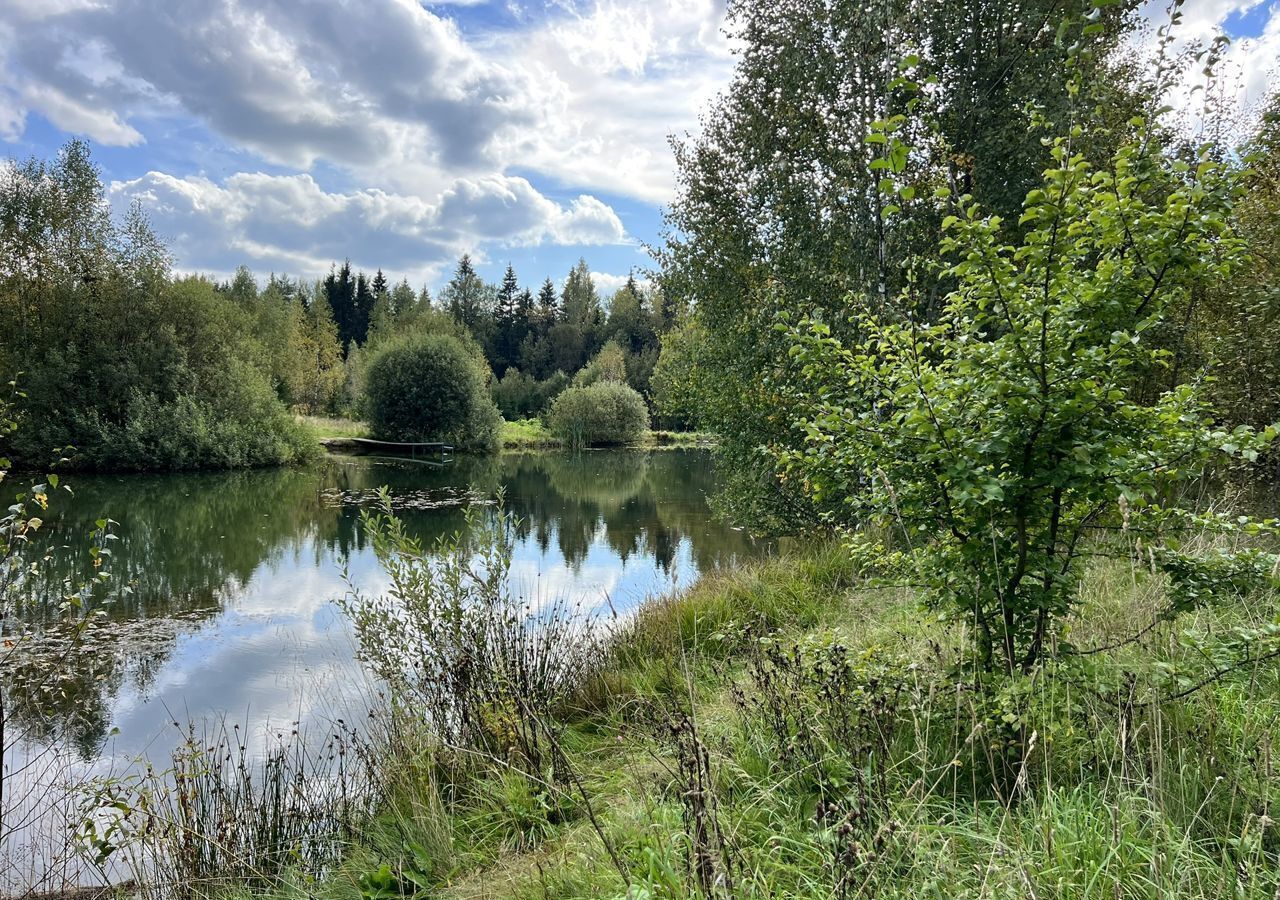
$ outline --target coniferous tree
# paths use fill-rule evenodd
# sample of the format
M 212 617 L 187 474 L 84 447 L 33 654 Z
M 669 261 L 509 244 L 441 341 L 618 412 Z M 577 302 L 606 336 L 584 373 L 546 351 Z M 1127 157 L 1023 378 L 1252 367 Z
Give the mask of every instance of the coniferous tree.
M 526 288 L 518 295 L 516 306 L 516 319 L 520 327 L 520 335 L 521 341 L 531 331 L 534 315 L 534 299 L 530 290 Z
M 540 332 L 545 335 L 555 323 L 559 314 L 558 300 L 552 278 L 547 278 L 539 291 L 538 300 L 538 315 L 537 319 Z
M 476 272 L 469 255 L 465 253 L 459 260 L 454 275 L 443 291 L 442 298 L 445 309 L 459 322 L 475 334 L 480 329 L 484 308 L 485 285 Z
M 249 310 L 255 306 L 259 297 L 257 282 L 252 272 L 247 266 L 241 265 L 237 269 L 231 281 L 219 286 L 219 290 L 225 292 L 243 308 Z
M 357 321 L 355 284 L 349 260 L 346 260 L 336 271 L 332 268 L 324 283 L 325 298 L 328 302 L 337 331 L 344 358 L 349 351 L 355 335 Z
M 417 297 L 406 277 L 391 290 L 390 299 L 391 314 L 397 319 L 403 316 L 412 316 L 414 307 L 417 302 Z
M 570 272 L 562 292 L 563 316 L 566 321 L 581 328 L 585 334 L 594 332 L 600 325 L 602 314 L 599 297 L 586 260 L 581 258 L 578 263 Z
M 552 351 L 552 367 L 569 373 L 578 371 L 598 350 L 602 341 L 603 316 L 599 296 L 585 259 L 580 259 L 566 279 L 561 296 L 561 320 L 552 330 L 548 337 Z
M 519 284 L 512 265 L 508 264 L 501 284 L 498 290 L 496 303 L 494 344 L 491 355 L 491 362 L 495 375 L 500 378 L 509 366 L 516 364 L 520 343 L 523 337 L 518 322 Z
M 392 293 L 384 289 L 380 292 L 374 291 L 373 306 L 370 315 L 369 324 L 365 344 L 390 335 L 394 331 L 397 319 Z
M 646 345 L 657 342 L 652 323 L 643 308 L 641 291 L 633 276 L 629 276 L 626 284 L 613 295 L 605 328 L 606 339 L 617 340 L 622 347 L 633 352 L 640 352 Z
M 368 277 L 361 271 L 356 278 L 356 286 L 352 340 L 356 343 L 362 345 L 366 343 L 375 300 L 375 296 Z
M 337 328 L 325 292 L 318 287 L 306 312 L 308 347 L 314 355 L 314 361 L 309 372 L 309 377 L 303 380 L 297 403 L 312 413 L 334 411 L 334 406 L 345 377 L 342 362 L 342 350 Z
M 651 376 L 659 354 L 659 338 L 653 317 L 646 307 L 643 293 L 633 275 L 629 275 L 626 284 L 614 294 L 609 305 L 609 314 L 604 330 L 607 340 L 617 344 L 622 350 L 627 376 L 627 384 L 646 397 L 649 393 Z

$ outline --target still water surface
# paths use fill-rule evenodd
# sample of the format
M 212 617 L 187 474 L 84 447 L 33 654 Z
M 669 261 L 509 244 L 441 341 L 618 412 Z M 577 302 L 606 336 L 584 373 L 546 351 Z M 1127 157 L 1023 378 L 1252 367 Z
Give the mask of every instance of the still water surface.
M 76 477 L 74 498 L 59 497 L 44 539 L 76 548 L 99 516 L 117 520 L 113 582 L 130 590 L 103 603 L 105 618 L 83 648 L 71 650 L 51 628 L 41 648 L 3 674 L 12 724 L 26 739 L 5 762 L 12 773 L 35 751 L 54 748 L 83 774 L 121 773 L 146 756 L 162 767 L 181 736 L 173 723 L 224 715 L 250 733 L 341 715 L 369 684 L 354 659 L 350 628 L 335 601 L 353 587 L 372 594 L 385 588 L 385 576 L 361 532 L 358 513 L 374 504 L 377 487 L 387 485 L 399 515 L 426 540 L 459 529 L 468 498 L 504 492 L 506 508 L 520 519 L 512 568 L 513 588 L 533 601 L 568 598 L 588 608 L 609 604 L 623 614 L 644 599 L 691 582 L 701 573 L 763 551 L 745 535 L 711 519 L 705 496 L 714 488 L 711 457 L 704 451 L 623 451 L 466 458 L 442 468 L 407 461 L 333 457 L 310 469 L 165 476 Z M 52 696 L 17 690 L 19 665 L 60 667 L 75 674 L 69 689 Z M 73 570 L 65 560 L 50 570 L 47 595 L 27 603 L 20 616 L 31 624 L 55 620 L 59 579 Z

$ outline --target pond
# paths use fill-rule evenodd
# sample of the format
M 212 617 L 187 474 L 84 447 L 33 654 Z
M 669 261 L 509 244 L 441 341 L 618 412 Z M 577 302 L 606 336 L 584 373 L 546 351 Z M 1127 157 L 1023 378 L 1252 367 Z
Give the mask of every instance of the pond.
M 175 723 L 224 716 L 250 734 L 340 716 L 371 689 L 355 659 L 351 630 L 335 600 L 352 588 L 371 594 L 385 589 L 385 575 L 361 531 L 359 513 L 375 504 L 377 488 L 388 486 L 395 509 L 412 531 L 428 540 L 460 529 L 469 498 L 503 494 L 506 509 L 519 519 L 511 574 L 513 589 L 533 600 L 569 599 L 589 608 L 607 605 L 624 614 L 643 600 L 693 582 L 701 573 L 763 552 L 764 546 L 712 519 L 705 496 L 715 487 L 710 454 L 699 449 L 514 455 L 460 459 L 443 467 L 402 460 L 331 456 L 313 468 L 230 473 L 70 478 L 76 494 L 56 496 L 42 539 L 56 549 L 39 587 L 18 612 L 22 621 L 47 628 L 30 650 L 8 660 L 3 674 L 7 714 L 6 821 L 38 820 L 50 794 L 21 790 L 20 780 L 55 767 L 65 780 L 126 772 L 144 757 L 162 767 L 182 737 Z M 103 515 L 117 521 L 112 567 L 114 591 L 100 602 L 101 619 L 83 644 L 69 642 L 56 624 L 63 581 L 86 571 L 85 536 Z M 10 834 L 7 856 L 36 858 L 33 833 L 59 827 L 47 822 Z M 56 690 L 32 689 L 52 666 L 64 674 Z

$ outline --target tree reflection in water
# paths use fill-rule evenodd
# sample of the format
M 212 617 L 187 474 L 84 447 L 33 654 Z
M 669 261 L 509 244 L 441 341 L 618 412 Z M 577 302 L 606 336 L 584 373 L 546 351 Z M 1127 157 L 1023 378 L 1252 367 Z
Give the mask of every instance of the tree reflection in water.
M 314 649 L 317 635 L 345 628 L 328 602 L 343 591 L 342 570 L 349 566 L 354 581 L 377 586 L 378 578 L 359 523 L 359 512 L 385 484 L 407 526 L 427 539 L 459 529 L 468 498 L 504 492 L 506 507 L 520 519 L 514 571 L 541 582 L 538 589 L 575 592 L 586 603 L 602 601 L 606 592 L 621 606 L 761 549 L 742 533 L 711 520 L 705 497 L 714 487 L 711 455 L 702 451 L 603 451 L 583 453 L 464 457 L 444 469 L 406 461 L 334 457 L 310 469 L 154 476 L 74 478 L 75 497 L 52 516 L 42 537 L 51 556 L 40 583 L 17 612 L 34 637 L 0 674 L 14 726 L 34 744 L 61 743 L 88 760 L 98 753 L 113 725 L 145 732 L 170 716 L 135 712 L 154 702 L 195 715 L 220 711 L 241 712 L 268 694 L 287 694 L 280 668 L 294 665 L 305 682 L 333 664 L 333 647 Z M 62 583 L 85 564 L 81 539 L 102 515 L 117 520 L 113 589 L 94 600 L 102 615 L 79 646 L 66 642 L 55 624 Z M 50 666 L 73 670 L 54 692 L 35 689 Z M 126 735 L 129 745 L 145 746 L 150 734 Z M 130 698 L 128 715 L 119 709 L 122 694 Z

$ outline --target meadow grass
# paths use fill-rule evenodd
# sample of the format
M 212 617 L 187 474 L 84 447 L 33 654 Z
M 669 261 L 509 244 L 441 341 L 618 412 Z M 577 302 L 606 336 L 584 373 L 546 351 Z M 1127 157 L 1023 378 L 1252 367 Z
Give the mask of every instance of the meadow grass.
M 522 419 L 514 421 L 504 421 L 500 431 L 500 446 L 507 450 L 525 450 L 560 449 L 564 443 L 550 431 L 540 419 Z M 649 449 L 713 447 L 715 443 L 714 438 L 706 433 L 659 430 L 651 430 L 637 446 Z
M 370 434 L 366 423 L 352 419 L 314 416 L 298 415 L 297 420 L 312 429 L 318 439 L 335 438 L 349 438 L 366 437 Z
M 502 449 L 518 451 L 558 449 L 563 445 L 539 419 L 521 419 L 513 421 L 503 421 L 499 434 L 499 444 Z M 366 423 L 352 419 L 298 415 L 296 420 L 311 429 L 317 439 L 369 437 L 369 431 Z M 706 447 L 714 446 L 714 438 L 703 433 L 655 430 L 650 432 L 640 446 L 652 449 Z
M 504 420 L 500 428 L 499 439 L 500 445 L 503 449 L 514 450 L 546 449 L 559 447 L 560 443 L 539 419 L 530 418 L 511 421 Z

